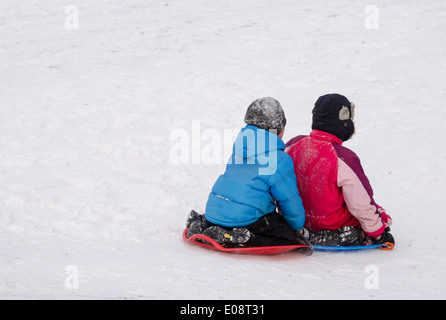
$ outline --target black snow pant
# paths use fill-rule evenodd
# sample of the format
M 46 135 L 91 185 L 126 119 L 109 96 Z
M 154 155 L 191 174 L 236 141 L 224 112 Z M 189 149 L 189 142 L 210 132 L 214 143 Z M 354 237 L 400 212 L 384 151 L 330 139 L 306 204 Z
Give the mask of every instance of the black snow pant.
M 264 216 L 257 221 L 245 227 L 254 235 L 249 242 L 249 246 L 253 247 L 268 246 L 295 245 L 303 244 L 297 239 L 295 232 L 292 228 L 280 214 L 275 211 Z
M 278 246 L 289 245 L 297 245 L 302 244 L 297 238 L 293 229 L 279 213 L 275 212 L 272 212 L 265 215 L 257 221 L 244 227 L 248 229 L 253 235 L 246 245 L 250 247 Z M 208 227 L 214 225 L 207 220 Z

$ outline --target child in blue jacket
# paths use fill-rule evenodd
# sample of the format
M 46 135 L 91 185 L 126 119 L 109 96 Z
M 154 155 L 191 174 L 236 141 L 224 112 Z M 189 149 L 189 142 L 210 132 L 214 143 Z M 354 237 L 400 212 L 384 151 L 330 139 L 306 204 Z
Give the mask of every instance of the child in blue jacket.
M 226 167 L 225 173 L 218 178 L 213 187 L 208 199 L 204 216 L 192 211 L 188 218 L 187 225 L 189 232 L 188 236 L 195 234 L 202 233 L 227 246 L 271 246 L 280 245 L 309 244 L 307 240 L 301 235 L 305 219 L 305 214 L 302 202 L 298 192 L 293 162 L 290 156 L 284 152 L 285 145 L 282 139 L 286 123 L 286 119 L 282 108 L 279 102 L 272 98 L 262 98 L 254 101 L 248 108 L 245 118 L 246 127 L 242 129 L 235 141 L 232 155 Z

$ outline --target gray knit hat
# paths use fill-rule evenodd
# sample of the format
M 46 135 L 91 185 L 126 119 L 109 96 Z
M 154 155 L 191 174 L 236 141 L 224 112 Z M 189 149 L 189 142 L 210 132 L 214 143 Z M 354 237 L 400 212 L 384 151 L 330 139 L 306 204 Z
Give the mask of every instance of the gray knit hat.
M 286 120 L 284 112 L 281 105 L 275 98 L 268 97 L 258 99 L 251 103 L 247 110 L 244 120 L 246 124 L 255 126 L 268 131 L 273 129 L 277 130 L 277 135 L 284 129 L 286 124 Z

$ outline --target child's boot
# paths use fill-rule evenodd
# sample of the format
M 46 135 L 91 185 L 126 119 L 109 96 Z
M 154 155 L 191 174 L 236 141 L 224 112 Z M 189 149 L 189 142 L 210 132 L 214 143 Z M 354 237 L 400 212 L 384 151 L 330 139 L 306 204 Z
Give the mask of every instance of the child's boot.
M 340 245 L 343 246 L 357 246 L 364 245 L 366 238 L 365 233 L 360 229 L 356 227 L 350 226 L 346 226 L 339 229 L 338 228 L 339 233 Z
M 208 236 L 216 241 L 221 244 L 237 244 L 242 245 L 247 243 L 251 238 L 252 234 L 248 229 L 244 228 L 228 228 L 228 229 L 218 226 L 212 226 L 204 230 L 203 234 Z
M 322 230 L 310 233 L 310 241 L 313 245 L 318 246 L 354 246 L 363 245 L 365 241 L 366 237 L 362 230 L 358 228 L 351 226 L 346 226 L 340 228 L 336 230 Z
M 202 233 L 206 227 L 207 224 L 204 215 L 202 215 L 193 210 L 192 210 L 189 215 L 186 222 L 186 226 L 188 229 L 187 237 L 189 238 L 193 235 Z

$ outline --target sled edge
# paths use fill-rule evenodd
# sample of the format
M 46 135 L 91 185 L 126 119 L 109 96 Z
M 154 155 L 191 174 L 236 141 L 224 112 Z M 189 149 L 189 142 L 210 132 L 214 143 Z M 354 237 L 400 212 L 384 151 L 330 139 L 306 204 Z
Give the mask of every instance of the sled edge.
M 386 243 L 384 244 L 376 244 L 361 246 L 343 246 L 345 247 L 339 246 L 313 246 L 314 250 L 321 251 L 358 251 L 362 250 L 379 249 L 386 251 L 393 250 L 394 246 L 394 245 L 390 243 Z
M 187 236 L 188 229 L 186 228 L 183 232 L 183 238 L 186 242 L 198 245 L 205 248 L 218 251 L 229 253 L 241 254 L 252 255 L 272 255 L 279 254 L 287 252 L 296 251 L 303 248 L 308 248 L 308 245 L 295 245 L 277 246 L 257 247 L 235 248 L 226 248 L 222 246 L 217 242 L 213 239 L 205 235 L 199 234 L 194 235 L 189 238 Z M 197 241 L 199 239 L 204 240 L 210 244 L 205 243 Z

